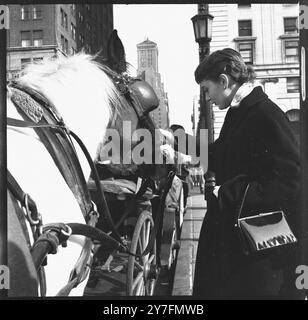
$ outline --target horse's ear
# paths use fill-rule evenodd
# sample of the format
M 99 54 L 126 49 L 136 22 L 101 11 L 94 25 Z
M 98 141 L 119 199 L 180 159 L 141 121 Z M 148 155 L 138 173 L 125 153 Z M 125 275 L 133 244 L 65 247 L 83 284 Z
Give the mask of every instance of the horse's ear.
M 118 38 L 117 30 L 113 30 L 108 40 L 107 49 L 107 55 L 108 65 L 110 68 L 118 73 L 122 73 L 126 71 L 127 70 L 127 66 L 124 47 L 119 37 Z

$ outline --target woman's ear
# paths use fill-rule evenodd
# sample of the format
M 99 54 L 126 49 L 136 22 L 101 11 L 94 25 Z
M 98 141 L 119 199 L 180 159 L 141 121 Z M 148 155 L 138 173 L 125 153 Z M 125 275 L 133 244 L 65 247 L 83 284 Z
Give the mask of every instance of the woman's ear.
M 220 74 L 219 79 L 219 81 L 225 90 L 226 89 L 229 87 L 229 77 L 225 74 Z

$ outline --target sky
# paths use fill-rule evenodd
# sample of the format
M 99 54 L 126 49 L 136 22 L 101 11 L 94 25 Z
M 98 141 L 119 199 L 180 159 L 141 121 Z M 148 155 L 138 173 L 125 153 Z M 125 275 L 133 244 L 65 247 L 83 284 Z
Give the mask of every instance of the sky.
M 192 133 L 192 128 L 191 117 L 194 99 L 197 100 L 196 96 L 199 92 L 199 87 L 194 79 L 194 72 L 198 64 L 198 45 L 195 41 L 191 19 L 197 12 L 197 4 L 161 5 L 156 4 L 150 5 L 114 5 L 114 29 L 116 29 L 125 49 L 126 55 L 126 60 L 135 68 L 130 68 L 132 75 L 136 75 L 137 66 L 137 44 L 147 39 L 157 43 L 159 52 L 158 61 L 158 70 L 161 75 L 165 90 L 168 94 L 170 114 L 170 124 L 176 123 L 183 125 L 187 133 Z

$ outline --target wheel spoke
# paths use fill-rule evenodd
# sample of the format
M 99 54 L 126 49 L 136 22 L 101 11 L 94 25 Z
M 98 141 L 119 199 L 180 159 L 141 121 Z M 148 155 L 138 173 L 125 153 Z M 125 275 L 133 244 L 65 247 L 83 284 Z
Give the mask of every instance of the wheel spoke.
M 143 266 L 139 264 L 140 263 L 135 260 L 134 262 L 135 266 L 140 270 L 138 271 L 142 271 L 143 273 Z
M 150 229 L 151 226 L 150 221 L 147 223 L 147 228 L 146 232 L 147 230 L 146 235 L 146 245 L 149 243 Z
M 154 259 L 155 257 L 155 254 L 152 254 L 148 260 L 148 261 L 146 262 L 150 264 Z
M 145 222 L 142 227 L 142 237 L 143 249 L 145 249 L 147 243 L 146 242 L 146 226 L 147 226 L 146 222 Z
M 154 294 L 155 280 L 150 280 L 148 286 L 146 288 L 146 295 L 148 296 L 152 296 Z
M 138 273 L 138 274 L 133 283 L 132 287 L 133 291 L 137 285 L 139 286 L 141 281 L 142 283 L 143 281 L 143 272 L 142 272 Z
M 137 296 L 141 295 L 142 290 L 144 282 L 143 284 L 143 277 L 141 277 L 141 280 L 138 284 L 137 291 L 136 289 L 136 294 Z
M 140 251 L 141 254 L 143 251 L 143 246 L 142 245 L 141 240 L 142 239 L 138 238 L 138 244 Z

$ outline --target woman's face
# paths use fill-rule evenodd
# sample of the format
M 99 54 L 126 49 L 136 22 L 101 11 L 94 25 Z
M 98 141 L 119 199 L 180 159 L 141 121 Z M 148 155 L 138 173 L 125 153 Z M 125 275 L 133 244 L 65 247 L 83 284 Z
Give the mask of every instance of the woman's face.
M 215 105 L 219 107 L 218 108 L 222 110 L 228 107 L 229 107 L 230 104 L 232 100 L 234 94 L 233 93 L 228 87 L 228 83 L 226 83 L 223 79 L 219 79 L 216 83 L 216 81 L 208 80 L 204 80 L 201 82 L 201 86 L 203 87 L 205 92 L 206 100 Z

